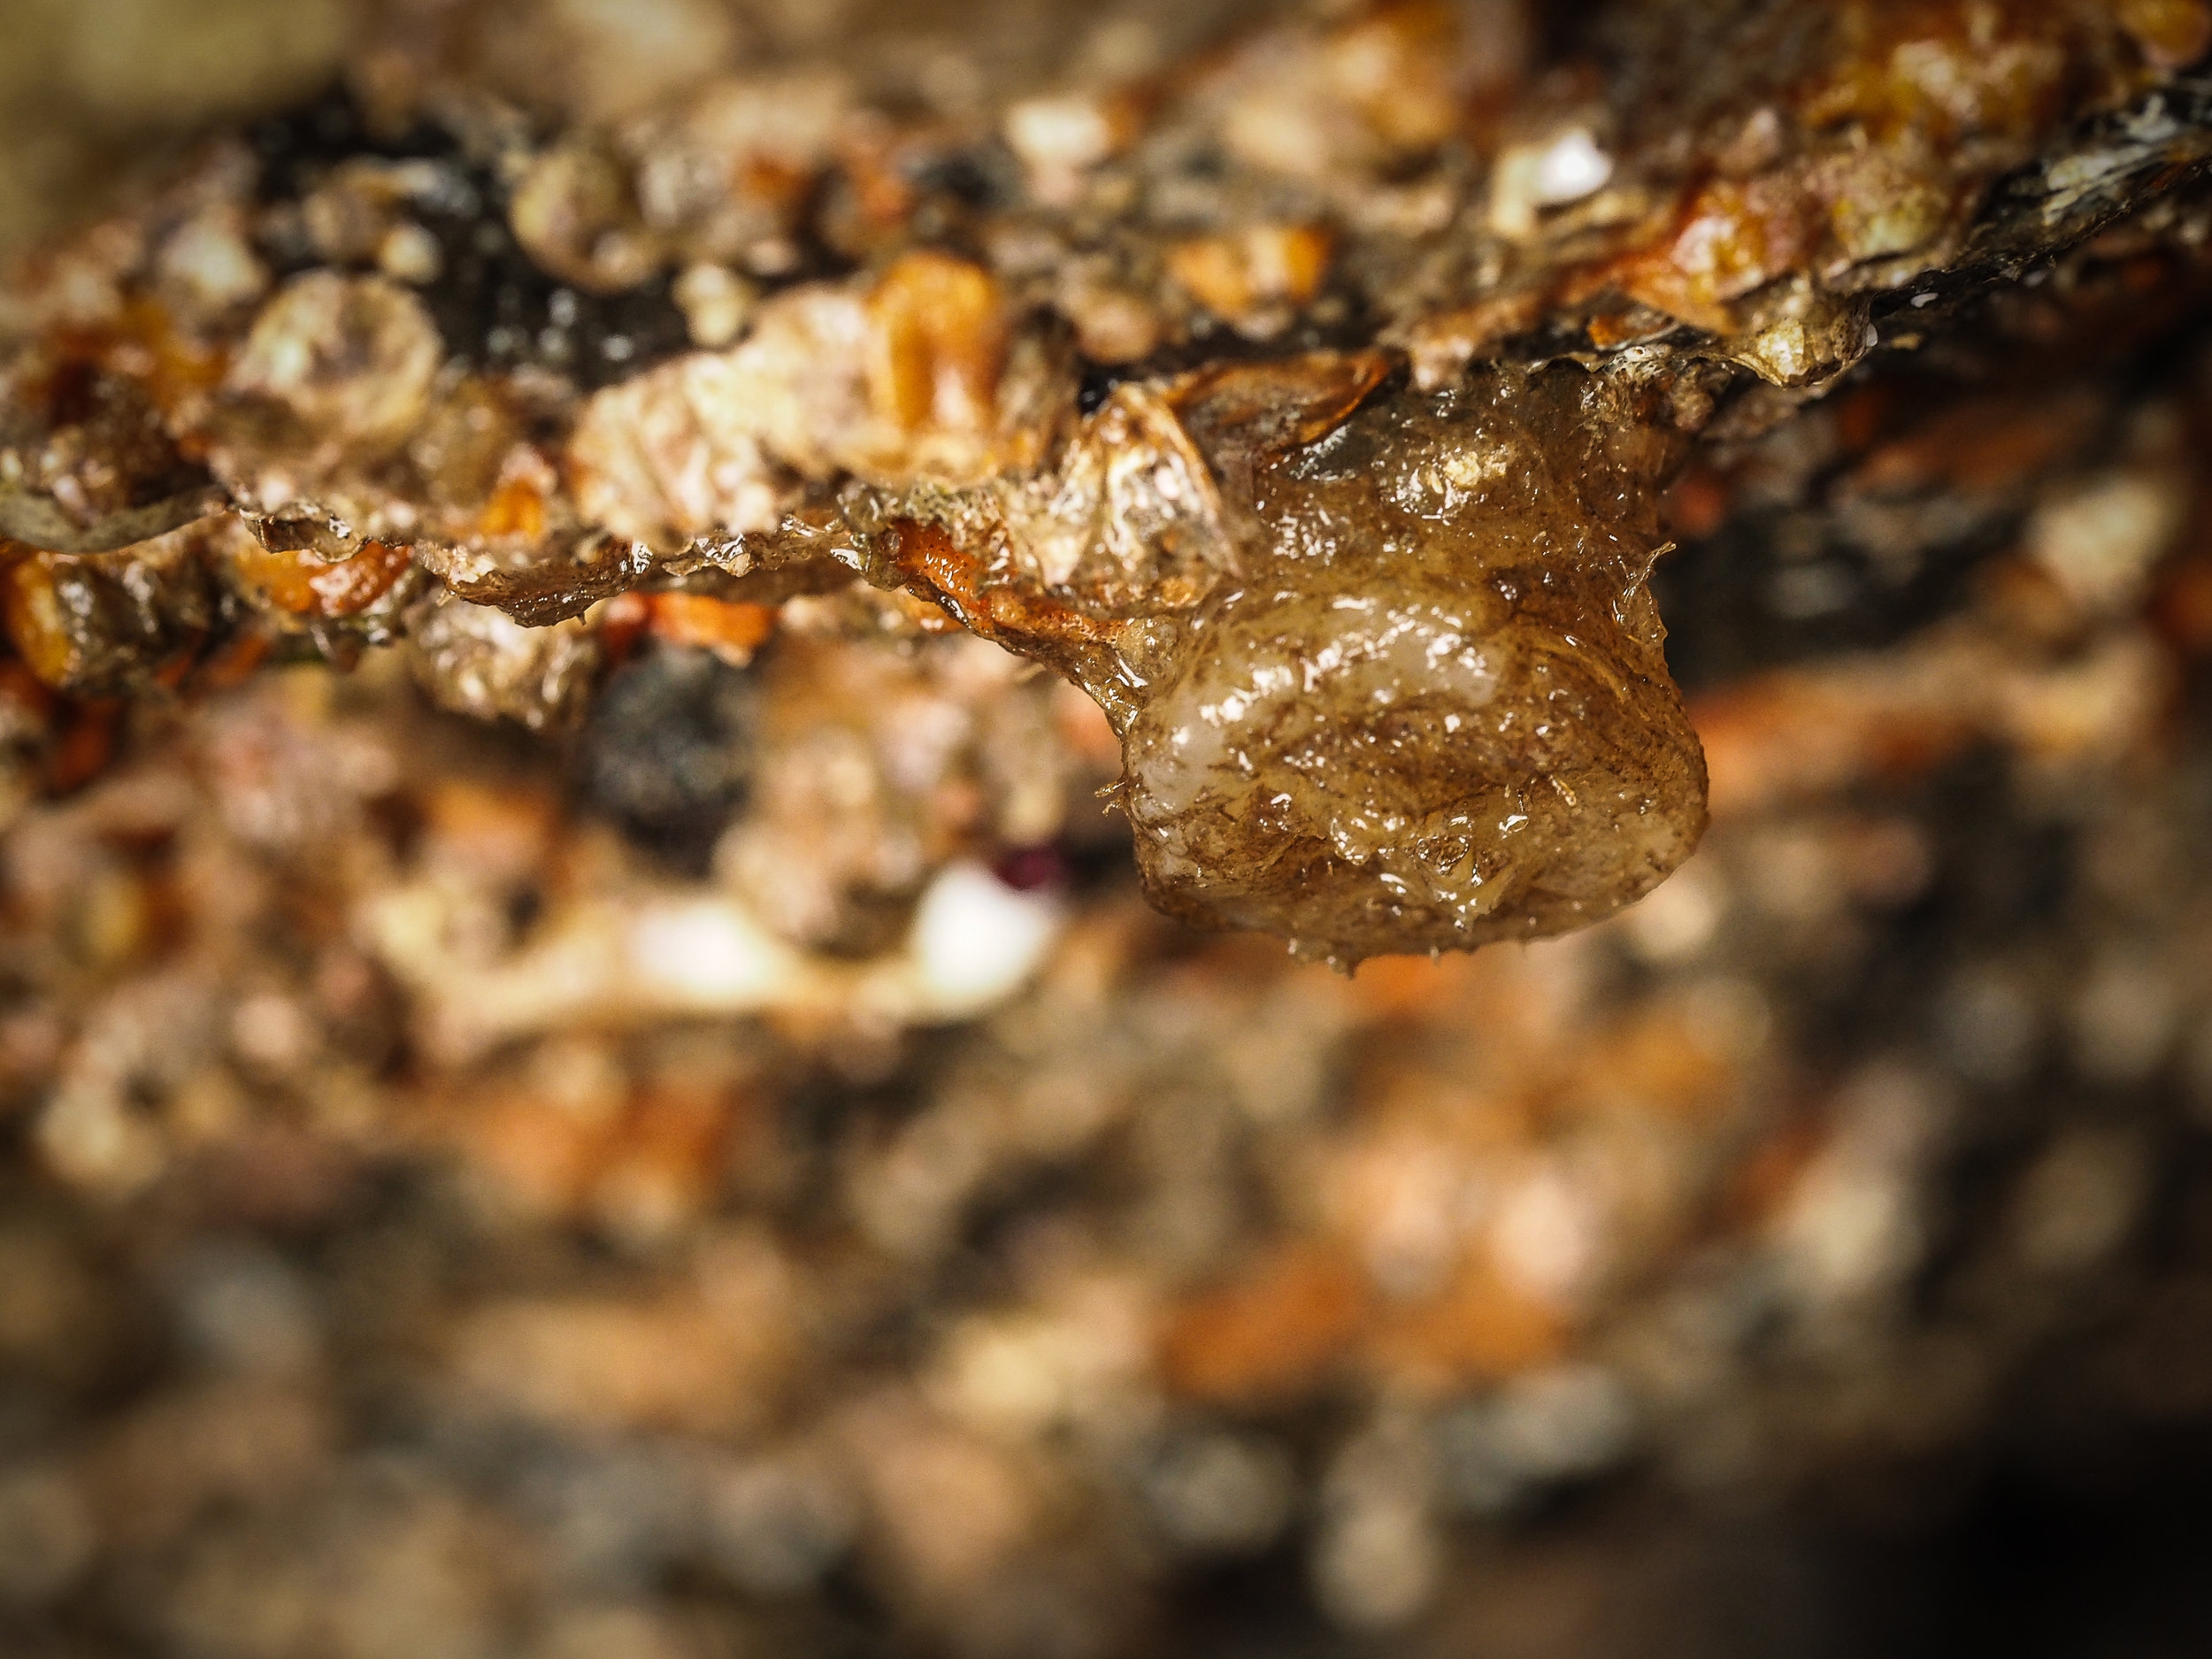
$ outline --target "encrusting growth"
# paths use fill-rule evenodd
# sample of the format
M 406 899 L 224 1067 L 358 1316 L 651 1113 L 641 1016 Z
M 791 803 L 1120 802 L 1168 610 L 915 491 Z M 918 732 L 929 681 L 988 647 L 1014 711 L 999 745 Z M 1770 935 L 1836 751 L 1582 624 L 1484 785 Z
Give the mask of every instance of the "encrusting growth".
M 1704 823 L 1704 763 L 1661 653 L 1663 631 L 1644 582 L 1658 550 L 1650 464 L 1669 446 L 1629 420 L 1607 378 L 1565 365 L 1532 374 L 1501 367 L 1442 394 L 1402 393 L 1375 402 L 1313 443 L 1254 458 L 1249 555 L 1200 607 L 1150 641 L 1156 663 L 1125 733 L 1125 794 L 1148 890 L 1164 907 L 1193 919 L 1265 929 L 1342 957 L 1540 936 L 1585 925 L 1640 896 L 1691 853 Z

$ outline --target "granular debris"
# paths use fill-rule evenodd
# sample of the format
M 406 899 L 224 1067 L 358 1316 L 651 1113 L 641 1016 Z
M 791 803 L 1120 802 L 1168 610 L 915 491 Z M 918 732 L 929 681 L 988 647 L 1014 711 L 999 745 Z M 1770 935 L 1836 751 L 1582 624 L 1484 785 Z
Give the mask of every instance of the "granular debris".
M 1570 17 L 1512 4 L 788 5 L 597 0 L 198 0 L 175 54 L 109 49 L 177 27 L 151 0 L 39 1 L 0 71 L 0 1648 L 35 1659 L 667 1659 L 1395 1653 L 1555 1659 L 2200 1651 L 2212 1344 L 2212 192 L 2198 0 L 1627 0 Z

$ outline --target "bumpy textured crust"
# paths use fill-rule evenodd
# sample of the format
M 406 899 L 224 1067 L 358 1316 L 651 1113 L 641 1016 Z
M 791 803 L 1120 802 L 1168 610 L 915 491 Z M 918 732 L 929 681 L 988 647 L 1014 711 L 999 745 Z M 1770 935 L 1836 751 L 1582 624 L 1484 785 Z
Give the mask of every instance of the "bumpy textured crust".
M 1091 78 L 959 121 L 906 116 L 825 65 L 721 78 L 620 113 L 503 104 L 496 17 L 373 49 L 366 100 L 319 150 L 291 128 L 207 150 L 165 192 L 24 266 L 0 303 L 0 512 L 11 636 L 32 672 L 64 689 L 108 692 L 181 672 L 237 632 L 342 653 L 413 633 L 426 678 L 450 704 L 544 723 L 588 689 L 593 605 L 639 585 L 767 604 L 859 578 L 915 594 L 1088 690 L 1125 744 L 1120 797 L 1155 900 L 1191 921 L 1269 930 L 1340 960 L 1562 932 L 1640 897 L 1690 853 L 1703 823 L 1703 764 L 1665 668 L 1646 577 L 1663 544 L 1652 503 L 1720 401 L 1755 379 L 1727 415 L 1739 429 L 1780 418 L 1889 336 L 1927 326 L 1958 292 L 2065 244 L 2197 166 L 2208 149 L 2199 92 L 2176 77 L 2212 35 L 2202 5 L 1947 0 L 1624 4 L 1605 25 L 1616 69 L 1526 81 L 1531 31 L 1512 6 L 1408 1 L 1287 14 L 1184 62 Z

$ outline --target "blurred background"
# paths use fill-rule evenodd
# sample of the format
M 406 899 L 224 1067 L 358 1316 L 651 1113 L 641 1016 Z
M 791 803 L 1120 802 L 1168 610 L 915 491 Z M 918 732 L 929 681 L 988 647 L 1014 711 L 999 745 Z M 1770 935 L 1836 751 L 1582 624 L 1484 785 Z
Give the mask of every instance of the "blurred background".
M 772 640 L 714 635 L 680 606 L 638 602 L 580 723 L 543 734 L 437 710 L 390 651 L 124 707 L 58 695 L 0 658 L 0 1651 L 28 1659 L 677 1659 L 1432 1655 L 1463 1659 L 1748 1659 L 2001 1653 L 2024 1659 L 2159 1659 L 2212 1651 L 2212 335 L 2204 202 L 2188 198 L 1969 317 L 1944 349 L 1879 364 L 1772 434 L 1709 449 L 1674 491 L 1659 595 L 1714 780 L 1714 828 L 1694 862 L 1630 913 L 1571 940 L 1329 974 L 1259 939 L 1195 935 L 1150 912 L 1098 792 L 1118 766 L 1112 734 L 1081 695 L 962 634 L 860 640 L 833 596 L 793 602 Z M 1105 24 L 1045 4 L 395 0 L 0 0 L 0 251 L 35 249 L 196 140 L 398 72 L 364 42 L 440 39 L 534 109 L 611 118 L 726 68 L 827 54 L 879 93 L 956 116 L 1087 62 L 1128 76 L 1191 50 L 1238 7 L 1128 4 Z

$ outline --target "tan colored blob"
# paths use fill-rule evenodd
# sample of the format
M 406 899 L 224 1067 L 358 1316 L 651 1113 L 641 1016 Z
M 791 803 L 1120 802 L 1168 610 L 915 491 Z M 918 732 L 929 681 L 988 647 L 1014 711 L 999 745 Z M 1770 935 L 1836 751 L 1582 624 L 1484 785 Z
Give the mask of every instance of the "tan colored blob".
M 895 553 L 874 578 L 940 601 L 972 629 L 1061 670 L 1099 701 L 1124 740 L 1120 804 L 1132 820 L 1141 874 L 1156 904 L 1185 920 L 1286 935 L 1302 954 L 1340 960 L 1546 936 L 1591 923 L 1641 896 L 1689 856 L 1705 823 L 1704 761 L 1663 659 L 1663 630 L 1645 582 L 1660 545 L 1652 499 L 1681 446 L 1632 373 L 1492 366 L 1441 395 L 1398 389 L 1386 357 L 1320 353 L 1203 372 L 1163 386 L 1121 388 L 1075 434 L 1055 470 L 1032 484 L 977 494 L 890 527 Z
M 1125 732 L 1124 803 L 1134 825 L 1139 864 L 1155 902 L 1187 919 L 1287 934 L 1303 953 L 1344 959 L 1548 935 L 1587 924 L 1641 896 L 1689 856 L 1705 822 L 1703 759 L 1663 658 L 1663 629 L 1644 583 L 1656 550 L 1647 475 L 1606 452 L 1607 388 L 1579 370 L 1530 376 L 1498 370 L 1446 396 L 1398 396 L 1362 411 L 1321 441 L 1278 457 L 1256 472 L 1249 506 L 1257 528 L 1244 571 L 1176 628 Z

